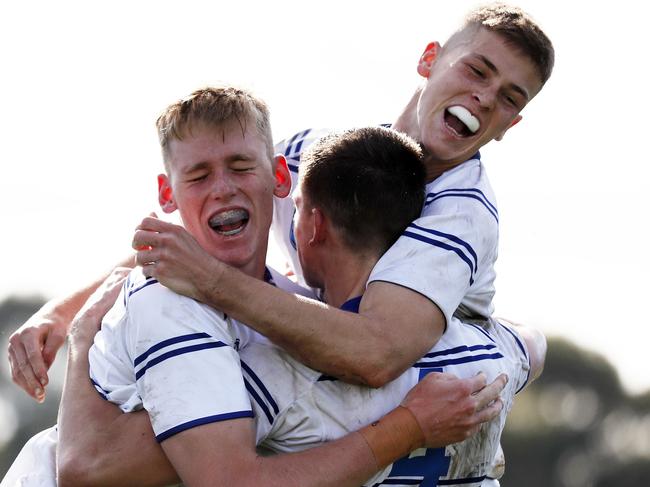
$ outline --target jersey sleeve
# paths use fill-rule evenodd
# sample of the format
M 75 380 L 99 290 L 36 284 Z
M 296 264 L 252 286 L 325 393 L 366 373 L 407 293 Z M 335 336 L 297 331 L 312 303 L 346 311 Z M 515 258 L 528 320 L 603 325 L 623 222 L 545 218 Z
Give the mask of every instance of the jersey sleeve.
M 522 390 L 528 385 L 530 377 L 530 355 L 525 341 L 519 334 L 516 329 L 494 318 L 491 318 L 487 327 L 498 340 L 499 346 L 512 361 L 514 365 L 509 375 L 508 386 L 511 386 L 514 390 L 513 396 Z
M 498 221 L 495 211 L 485 197 L 465 187 L 461 189 L 445 190 L 435 193 L 429 192 L 421 217 L 411 223 L 396 242 L 381 258 L 371 273 L 369 281 L 383 281 L 403 286 L 423 295 L 436 304 L 443 313 L 448 323 L 463 300 L 470 303 L 472 295 L 477 302 L 472 304 L 476 314 L 490 316 L 494 274 L 493 264 L 496 259 L 498 242 Z
M 232 326 L 222 314 L 193 300 L 174 293 L 151 279 L 150 284 L 130 292 L 127 305 L 127 347 L 133 362 L 136 386 L 144 407 L 148 411 L 156 438 L 160 442 L 175 434 L 193 427 L 219 421 L 252 416 L 251 406 L 243 382 L 238 354 L 234 347 Z

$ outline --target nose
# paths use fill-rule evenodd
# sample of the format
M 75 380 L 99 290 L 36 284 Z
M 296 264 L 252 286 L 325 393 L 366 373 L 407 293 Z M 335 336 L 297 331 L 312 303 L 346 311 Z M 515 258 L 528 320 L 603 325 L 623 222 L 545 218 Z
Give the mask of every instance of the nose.
M 213 181 L 211 194 L 214 199 L 227 199 L 235 195 L 236 191 L 236 186 L 231 174 L 227 171 L 221 171 L 214 175 L 214 181 Z
M 484 110 L 490 110 L 494 107 L 496 99 L 496 92 L 490 88 L 485 88 L 484 90 L 478 91 L 473 94 L 473 98 L 478 102 L 480 108 Z

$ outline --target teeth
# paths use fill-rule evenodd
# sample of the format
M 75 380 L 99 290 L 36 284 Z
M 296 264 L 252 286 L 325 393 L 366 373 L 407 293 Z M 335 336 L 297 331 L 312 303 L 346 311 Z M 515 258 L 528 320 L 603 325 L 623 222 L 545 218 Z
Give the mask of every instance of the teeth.
M 227 236 L 233 235 L 240 232 L 244 227 L 244 223 L 248 220 L 249 216 L 248 212 L 243 209 L 235 209 L 222 212 L 212 217 L 208 222 L 211 228 L 221 234 Z M 227 227 L 234 227 L 235 228 L 229 228 Z
M 480 126 L 478 119 L 471 114 L 467 109 L 461 106 L 453 106 L 448 108 L 449 113 L 457 117 L 460 121 L 464 123 L 469 130 L 473 133 L 475 133 L 479 130 Z

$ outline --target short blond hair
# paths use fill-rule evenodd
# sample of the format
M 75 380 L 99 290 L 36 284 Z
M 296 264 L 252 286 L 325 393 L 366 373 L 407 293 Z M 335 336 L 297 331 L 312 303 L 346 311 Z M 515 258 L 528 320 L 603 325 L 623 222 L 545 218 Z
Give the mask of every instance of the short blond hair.
M 159 139 L 165 163 L 169 154 L 169 145 L 172 140 L 181 140 L 191 134 L 193 128 L 199 125 L 215 128 L 219 128 L 230 122 L 237 121 L 244 132 L 248 123 L 254 122 L 258 133 L 265 139 L 269 158 L 273 159 L 273 146 L 269 110 L 265 102 L 258 98 L 248 91 L 234 86 L 222 85 L 224 86 L 208 87 L 197 90 L 187 97 L 177 101 L 166 108 L 156 121 Z

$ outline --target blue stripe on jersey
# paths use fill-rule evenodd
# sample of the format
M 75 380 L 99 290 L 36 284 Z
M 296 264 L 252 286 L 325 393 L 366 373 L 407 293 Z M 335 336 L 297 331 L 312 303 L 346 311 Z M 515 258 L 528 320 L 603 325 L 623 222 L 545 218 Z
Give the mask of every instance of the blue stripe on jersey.
M 463 323 L 465 324 L 473 327 L 483 334 L 490 340 L 495 343 L 497 342 L 491 337 L 487 331 L 480 326 L 472 323 Z
M 528 362 L 529 366 L 526 379 L 523 384 L 519 387 L 515 393 L 516 394 L 523 390 L 528 383 L 529 382 L 531 367 L 530 357 L 526 351 L 526 350 L 519 338 L 513 330 L 497 321 L 497 323 L 513 336 L 518 346 L 526 358 Z
M 151 354 L 161 349 L 174 344 L 198 339 L 203 338 L 212 338 L 209 334 L 202 332 L 200 333 L 196 333 L 184 335 L 179 336 L 165 340 L 151 347 L 145 352 L 143 353 L 134 360 L 134 367 L 138 365 L 143 361 Z
M 110 394 L 110 392 L 101 387 L 96 381 L 91 378 L 90 377 L 91 382 L 95 387 L 95 389 L 100 396 L 105 400 L 108 400 L 107 394 Z
M 460 346 L 453 348 L 431 353 L 426 354 L 423 358 L 432 358 L 444 355 L 456 354 L 461 352 L 481 350 L 490 350 L 496 348 L 496 345 L 490 344 L 485 345 Z
M 383 485 L 419 485 L 424 479 L 423 477 L 417 478 L 393 477 L 389 477 L 380 482 L 373 485 L 373 487 L 379 487 Z M 468 484 L 479 484 L 488 477 L 484 475 L 485 476 L 467 478 L 451 479 L 436 480 L 436 485 L 441 486 L 447 485 Z
M 289 157 L 294 154 L 299 153 L 305 138 L 311 131 L 311 129 L 306 129 L 305 131 L 295 134 L 290 140 L 285 151 L 285 157 Z
M 423 361 L 417 363 L 412 366 L 418 368 L 425 367 L 442 367 L 450 365 L 454 365 L 479 361 L 488 360 L 493 360 L 503 358 L 502 354 L 498 352 L 490 354 L 483 354 L 464 357 L 444 360 L 427 362 Z
M 151 277 L 149 277 L 142 285 L 136 288 L 131 290 L 128 294 L 129 299 L 133 294 L 134 294 L 139 291 L 150 285 L 158 283 L 158 282 L 155 278 Z
M 466 242 L 454 235 L 442 232 L 417 225 L 415 223 L 411 223 L 409 226 L 430 234 L 440 237 L 446 238 L 460 245 L 466 249 L 472 257 L 474 264 L 474 272 L 476 272 L 478 268 L 478 258 L 476 253 L 470 244 Z
M 473 266 L 470 260 L 461 250 L 457 248 L 436 240 L 411 232 L 405 231 L 401 236 L 409 237 L 440 248 L 451 251 L 457 254 L 468 266 L 470 270 L 470 277 L 469 282 L 471 286 L 474 282 L 473 277 Z
M 276 402 L 273 398 L 271 394 L 261 380 L 251 368 L 245 363 L 241 361 L 242 368 L 250 377 L 255 383 L 266 398 L 276 414 L 280 413 L 279 412 L 279 408 Z
M 393 478 L 386 478 L 381 482 L 373 485 L 373 487 L 379 487 L 383 485 L 419 485 L 423 481 L 423 477 L 415 478 L 410 478 L 397 477 Z
M 299 169 L 297 165 L 295 165 L 287 163 L 288 168 L 291 172 L 298 173 L 299 171 Z
M 228 346 L 225 343 L 216 341 L 214 342 L 203 343 L 169 351 L 151 360 L 136 373 L 136 381 L 143 376 L 148 369 L 166 360 L 182 354 L 190 353 L 207 349 L 219 348 Z
M 466 478 L 462 479 L 448 479 L 438 480 L 437 483 L 438 486 L 450 485 L 479 483 L 483 481 L 488 476 L 484 475 L 483 476 Z
M 245 386 L 250 396 L 252 397 L 262 410 L 267 418 L 268 422 L 272 425 L 274 421 L 273 417 L 267 406 L 257 392 L 246 378 L 243 378 Z
M 498 222 L 499 220 L 498 215 L 498 211 L 495 205 L 491 203 L 481 190 L 474 188 L 458 188 L 450 189 L 452 188 L 435 193 L 428 193 L 425 202 L 425 207 L 429 205 L 435 201 L 445 197 L 461 197 L 474 199 L 480 202 L 496 220 Z
M 528 359 L 528 355 L 524 346 L 517 335 L 508 327 L 497 321 L 498 324 L 502 327 L 511 335 L 512 335 L 518 346 L 526 358 Z
M 156 439 L 159 443 L 176 434 L 185 430 L 198 426 L 221 421 L 242 418 L 253 417 L 253 413 L 250 409 L 246 411 L 239 411 L 209 416 L 190 421 L 169 429 L 162 433 L 156 436 Z

